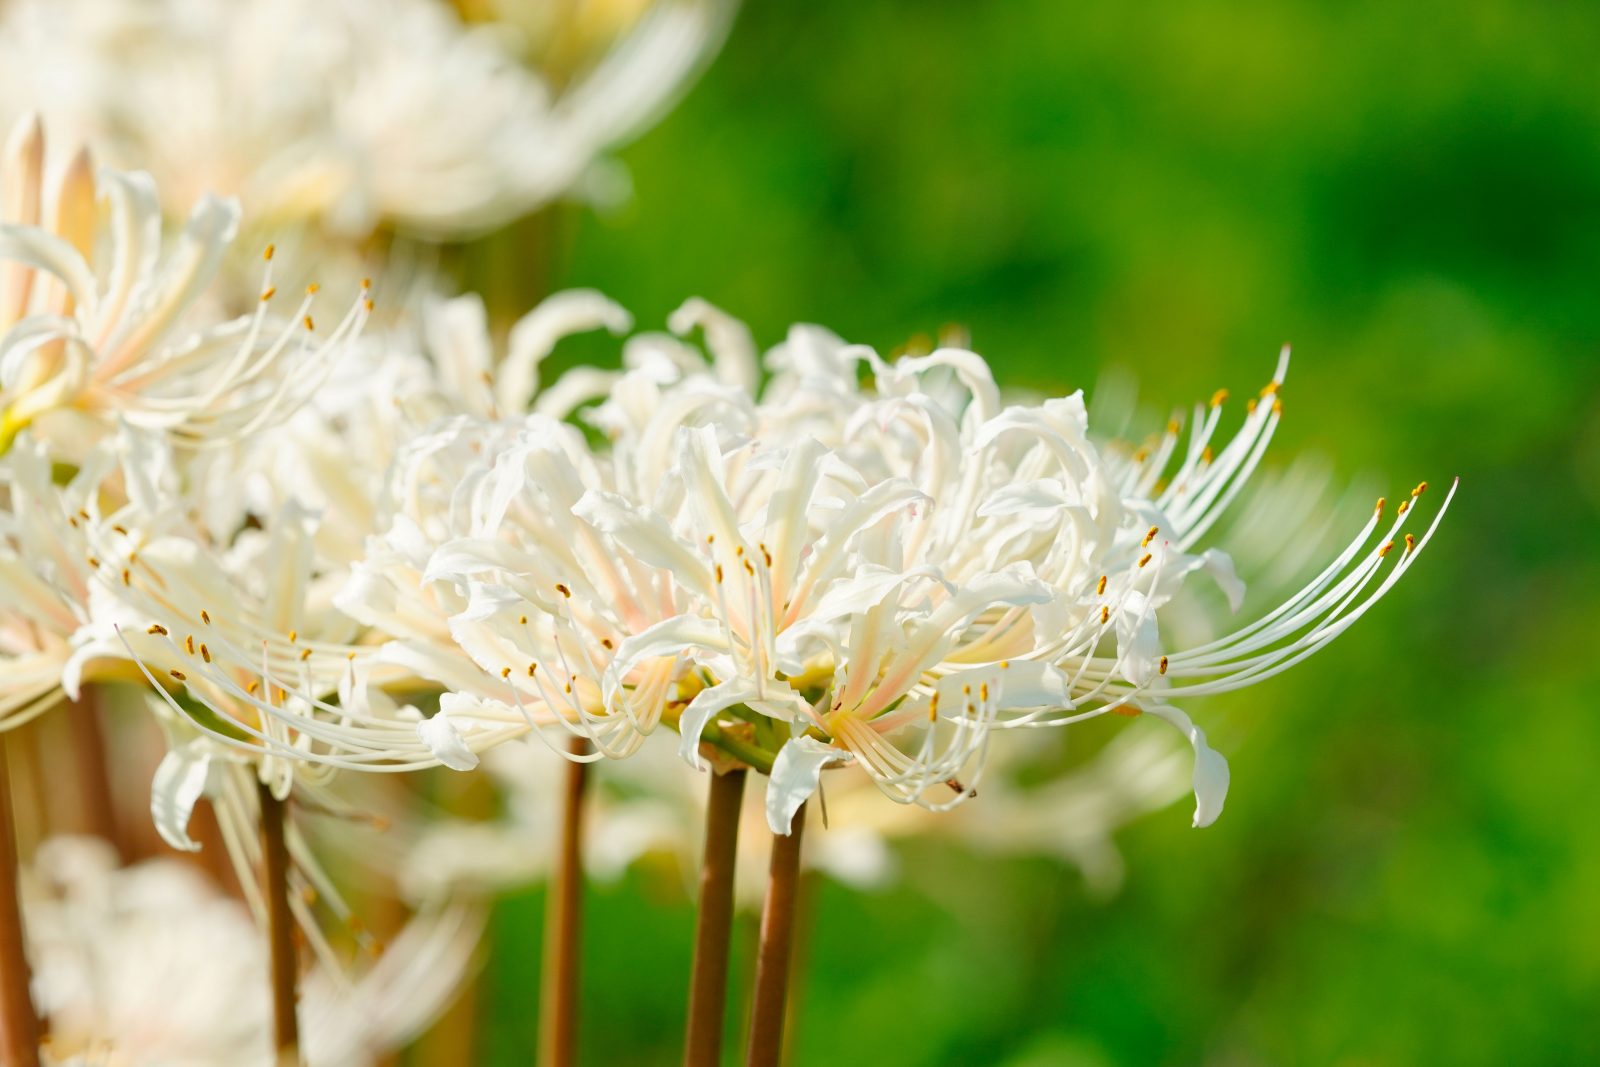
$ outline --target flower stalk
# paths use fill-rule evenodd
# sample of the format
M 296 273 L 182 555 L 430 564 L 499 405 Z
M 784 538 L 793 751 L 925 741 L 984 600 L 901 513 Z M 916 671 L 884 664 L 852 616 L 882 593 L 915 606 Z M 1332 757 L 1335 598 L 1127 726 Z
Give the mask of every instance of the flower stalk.
M 86 827 L 88 832 L 112 844 L 126 858 L 126 845 L 119 833 L 106 750 L 105 726 L 101 716 L 100 690 L 94 686 L 86 686 L 79 701 L 72 706 L 68 714 L 77 782 Z
M 297 1011 L 297 988 L 298 966 L 294 936 L 295 932 L 289 897 L 289 858 L 285 835 L 287 802 L 276 797 L 266 783 L 259 783 L 261 833 L 263 852 L 263 886 L 267 912 L 273 1013 L 273 1033 L 276 1064 L 299 1064 L 299 1045 Z
M 538 1062 L 542 1067 L 570 1067 L 576 1060 L 582 914 L 582 859 L 583 803 L 589 771 L 587 762 L 567 763 L 561 835 L 557 860 L 547 899 L 540 1007 Z M 582 739 L 573 739 L 573 753 L 584 754 L 588 743 Z
M 747 1067 L 778 1067 L 782 1059 L 784 1044 L 783 1030 L 787 1005 L 800 870 L 800 857 L 806 808 L 802 805 L 795 814 L 789 835 L 774 835 L 768 882 L 762 913 L 747 1055 Z
M 747 772 L 738 768 L 710 774 L 703 861 L 700 875 L 694 953 L 692 962 L 684 1059 L 686 1067 L 715 1067 L 721 1062 L 738 829 Z
M 0 734 L 0 1061 L 18 1067 L 39 1067 L 40 1024 L 30 993 L 30 969 L 27 957 L 20 905 L 18 880 L 19 868 L 4 737 Z

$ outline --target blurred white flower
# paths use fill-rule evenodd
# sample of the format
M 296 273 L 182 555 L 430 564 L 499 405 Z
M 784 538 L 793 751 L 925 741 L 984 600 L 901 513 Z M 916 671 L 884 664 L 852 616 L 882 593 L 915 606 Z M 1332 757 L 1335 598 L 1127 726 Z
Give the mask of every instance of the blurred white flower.
M 600 154 L 638 132 L 664 109 L 720 44 L 732 12 L 725 0 L 664 0 L 624 19 L 599 56 L 571 56 L 577 68 L 542 73 L 522 67 L 512 50 L 515 35 L 464 25 L 445 4 L 427 0 L 18 0 L 0 18 L 1 75 L 11 106 L 40 108 L 74 137 L 104 143 L 116 165 L 154 167 L 174 216 L 205 193 L 241 197 L 254 225 L 317 232 L 358 240 L 383 225 L 426 237 L 460 237 L 505 222 L 557 196 L 578 190 Z M 564 2 L 546 7 L 580 11 L 589 5 Z
M 48 1023 L 47 1063 L 114 1067 L 211 1067 L 216 1064 L 271 1064 L 271 1013 L 265 941 L 245 909 L 213 888 L 195 868 L 168 860 L 152 860 L 119 869 L 109 847 L 95 839 L 58 838 L 45 842 L 23 881 L 23 897 L 36 1000 Z M 332 970 L 324 964 L 313 968 L 304 980 L 301 1010 L 304 1055 L 308 1064 L 344 1067 L 373 1064 L 420 1032 L 448 1003 L 470 966 L 481 921 L 471 910 L 452 907 L 414 917 L 376 960 Z

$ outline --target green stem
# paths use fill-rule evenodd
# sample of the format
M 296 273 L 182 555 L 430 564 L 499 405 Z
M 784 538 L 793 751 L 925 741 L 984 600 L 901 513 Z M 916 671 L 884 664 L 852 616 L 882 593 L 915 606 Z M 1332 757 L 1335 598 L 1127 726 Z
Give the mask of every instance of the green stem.
M 702 733 L 702 740 L 710 744 L 761 773 L 770 775 L 776 755 L 721 729 L 716 723 L 708 723 Z

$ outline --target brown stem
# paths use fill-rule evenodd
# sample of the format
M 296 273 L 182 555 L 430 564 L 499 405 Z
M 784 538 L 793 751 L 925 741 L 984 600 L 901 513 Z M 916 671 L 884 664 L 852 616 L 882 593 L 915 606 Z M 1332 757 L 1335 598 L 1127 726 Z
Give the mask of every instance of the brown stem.
M 12 812 L 10 786 L 3 735 L 0 735 L 0 1060 L 9 1067 L 39 1067 L 40 1024 L 30 993 L 30 969 L 26 953 L 19 897 L 19 863 Z
M 565 793 L 559 853 L 547 897 L 543 964 L 541 985 L 538 1063 L 541 1067 L 570 1067 L 576 1060 L 582 913 L 582 853 L 583 801 L 588 774 L 588 763 L 568 762 L 566 769 Z M 573 752 L 582 755 L 587 749 L 587 741 L 574 739 Z
M 720 1063 L 723 1034 L 738 827 L 747 771 L 736 769 L 710 775 L 704 850 L 700 879 L 684 1059 L 685 1067 L 716 1067 Z
M 483 980 L 477 973 L 469 973 L 462 981 L 451 1003 L 420 1038 L 402 1061 L 414 1067 L 452 1067 L 459 1064 L 479 1063 L 478 1036 L 480 1008 L 487 998 L 482 994 Z M 486 822 L 494 817 L 496 798 L 494 790 L 485 776 L 447 772 L 435 782 L 435 801 L 453 816 Z
M 100 692 L 95 686 L 85 686 L 79 701 L 69 709 L 67 717 L 70 727 L 78 788 L 88 832 L 110 843 L 125 857 L 124 843 L 118 831 L 101 710 Z
M 786 1065 L 795 1063 L 796 1032 L 802 1018 L 806 988 L 804 977 L 809 968 L 812 945 L 812 935 L 816 920 L 819 875 L 814 871 L 803 871 L 799 877 L 794 924 L 794 948 L 791 959 L 781 1062 Z
M 299 1045 L 297 1015 L 297 965 L 294 922 L 289 903 L 289 860 L 285 837 L 286 801 L 277 799 L 264 782 L 259 787 L 261 832 L 263 851 L 263 888 L 267 912 L 276 1064 L 299 1063 Z
M 767 888 L 762 914 L 747 1056 L 747 1067 L 778 1067 L 783 1053 L 783 1031 L 792 949 L 803 830 L 806 809 L 803 805 L 795 814 L 789 836 L 774 835 Z

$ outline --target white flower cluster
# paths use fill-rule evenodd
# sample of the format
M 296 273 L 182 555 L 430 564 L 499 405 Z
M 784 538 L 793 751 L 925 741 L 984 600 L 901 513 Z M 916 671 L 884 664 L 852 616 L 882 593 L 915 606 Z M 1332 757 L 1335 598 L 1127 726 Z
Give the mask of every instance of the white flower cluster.
M 1230 690 L 1274 675 L 1331 641 L 1399 580 L 1429 536 L 1405 533 L 1411 498 L 1386 523 L 1382 505 L 1324 571 L 1269 612 L 1200 647 L 1168 647 L 1158 617 L 1188 578 L 1207 574 L 1236 606 L 1244 591 L 1227 556 L 1201 541 L 1258 465 L 1279 418 L 1286 357 L 1227 441 L 1218 440 L 1224 397 L 1198 410 L 1187 436 L 1173 425 L 1154 448 L 1128 461 L 1091 439 L 1081 395 L 1006 407 L 983 360 L 954 348 L 890 362 L 814 327 L 798 327 L 767 356 L 764 389 L 746 329 L 695 301 L 672 324 L 705 326 L 711 358 L 668 336 L 637 337 L 623 350 L 626 370 L 603 383 L 586 371 L 581 390 L 557 383 L 551 411 L 518 418 L 458 417 L 438 425 L 390 478 L 405 494 L 337 601 L 352 616 L 393 638 L 373 654 L 371 670 L 405 664 L 447 690 L 438 713 L 417 726 L 421 747 L 397 744 L 387 720 L 357 721 L 332 704 L 309 733 L 292 712 L 260 708 L 307 745 L 306 757 L 342 767 L 432 759 L 469 770 L 482 750 L 528 731 L 579 741 L 576 758 L 627 758 L 662 724 L 678 730 L 683 759 L 697 767 L 707 746 L 771 772 L 765 810 L 780 833 L 829 767 L 852 763 L 893 800 L 945 809 L 972 795 L 996 731 L 1080 722 L 1108 712 L 1155 715 L 1183 731 L 1195 749 L 1196 825 L 1216 819 L 1227 788 L 1227 765 L 1173 700 Z M 565 415 L 569 400 L 606 384 L 605 396 L 579 419 L 606 443 L 597 449 Z M 263 679 L 291 690 L 294 678 Z
M 278 790 L 325 787 L 336 770 L 472 769 L 483 750 L 533 732 L 576 759 L 625 759 L 662 726 L 678 731 L 685 763 L 703 769 L 707 750 L 770 773 L 766 815 L 780 833 L 829 767 L 854 766 L 893 800 L 943 810 L 973 795 L 996 733 L 1148 712 L 1180 729 L 1194 747 L 1197 826 L 1221 812 L 1228 767 L 1174 700 L 1233 689 L 1274 675 L 1330 642 L 1398 581 L 1433 531 L 1405 532 L 1422 485 L 1385 520 L 1383 505 L 1320 573 L 1269 611 L 1196 648 L 1165 641 L 1160 612 L 1192 577 L 1209 576 L 1236 608 L 1244 590 L 1227 555 L 1203 542 L 1259 465 L 1278 421 L 1287 355 L 1225 441 L 1223 393 L 1130 458 L 1091 436 L 1082 395 L 1006 405 L 983 359 L 954 347 L 891 361 L 815 327 L 799 326 L 761 361 L 746 327 L 699 300 L 684 305 L 664 332 L 629 337 L 619 372 L 580 368 L 541 389 L 538 367 L 563 336 L 584 329 L 630 330 L 629 315 L 593 291 L 559 293 L 518 322 L 497 359 L 481 304 L 469 296 L 427 308 L 423 336 L 358 337 L 370 300 L 362 292 L 335 328 L 318 332 L 307 297 L 280 316 L 269 277 L 254 314 L 209 325 L 187 315 L 235 232 L 235 207 L 206 198 L 164 256 L 155 195 L 143 175 L 89 174 L 81 157 L 51 176 L 38 123 L 23 124 L 7 149 L 0 398 L 7 492 L 0 560 L 8 589 L 0 710 L 14 723 L 42 711 L 88 676 L 148 679 L 176 730 L 204 740 L 175 748 L 160 777 L 156 811 L 168 839 L 191 848 L 181 825 L 218 752 L 253 760 Z M 438 710 L 424 716 L 413 693 L 433 691 Z M 706 352 L 682 340 L 700 329 Z

